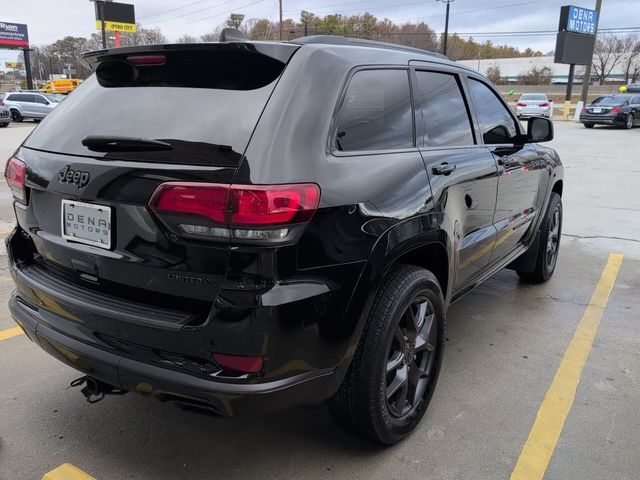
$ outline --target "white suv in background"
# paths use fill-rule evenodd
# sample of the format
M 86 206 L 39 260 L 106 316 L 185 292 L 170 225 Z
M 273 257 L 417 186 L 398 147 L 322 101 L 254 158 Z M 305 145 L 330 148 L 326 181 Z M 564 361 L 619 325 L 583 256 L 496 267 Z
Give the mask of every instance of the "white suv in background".
M 47 116 L 49 112 L 59 104 L 59 100 L 57 96 L 51 94 L 36 92 L 11 92 L 6 94 L 2 104 L 10 110 L 13 121 L 20 122 L 24 119 L 29 119 L 40 120 Z

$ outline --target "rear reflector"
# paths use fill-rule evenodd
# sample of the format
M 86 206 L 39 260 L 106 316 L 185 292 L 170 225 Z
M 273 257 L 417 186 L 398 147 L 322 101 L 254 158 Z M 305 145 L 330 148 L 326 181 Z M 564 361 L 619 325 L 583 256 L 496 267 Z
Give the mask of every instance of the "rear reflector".
M 300 184 L 265 186 L 226 185 L 202 183 L 176 182 L 170 182 L 159 185 L 149 203 L 150 208 L 158 214 L 172 214 L 201 217 L 220 225 L 229 227 L 248 226 L 267 226 L 300 223 L 309 221 L 318 207 L 320 198 L 320 188 L 315 184 Z M 196 225 L 185 222 L 181 227 L 186 231 Z M 211 229 L 216 229 L 211 225 L 205 226 Z
M 16 199 L 23 203 L 26 203 L 26 195 L 25 182 L 26 166 L 24 162 L 13 157 L 11 157 L 7 162 L 5 170 L 5 176 L 7 183 Z
M 240 356 L 214 353 L 213 358 L 222 369 L 230 372 L 241 373 L 259 373 L 263 367 L 263 357 Z

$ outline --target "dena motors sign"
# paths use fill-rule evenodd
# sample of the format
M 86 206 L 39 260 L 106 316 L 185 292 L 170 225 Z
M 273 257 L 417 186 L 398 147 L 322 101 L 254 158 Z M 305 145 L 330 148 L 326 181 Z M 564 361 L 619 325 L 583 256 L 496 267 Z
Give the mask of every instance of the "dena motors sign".
M 27 25 L 4 22 L 0 22 L 0 47 L 15 48 L 23 48 L 29 46 Z
M 559 31 L 564 31 L 589 35 L 595 35 L 596 33 L 597 20 L 598 16 L 597 11 L 575 6 L 562 6 L 561 11 Z

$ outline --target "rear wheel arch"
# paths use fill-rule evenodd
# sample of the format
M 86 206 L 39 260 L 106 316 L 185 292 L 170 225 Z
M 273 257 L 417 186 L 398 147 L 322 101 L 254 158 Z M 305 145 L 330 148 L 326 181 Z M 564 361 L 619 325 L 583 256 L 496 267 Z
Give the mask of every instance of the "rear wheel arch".
M 563 181 L 561 180 L 559 180 L 555 182 L 552 188 L 552 192 L 556 193 L 561 197 L 562 197 L 563 187 Z
M 450 289 L 449 281 L 454 277 L 450 274 L 452 256 L 450 252 L 453 247 L 447 234 L 442 230 L 432 230 L 396 246 L 391 251 L 389 238 L 393 229 L 385 233 L 386 238 L 379 239 L 363 269 L 360 277 L 353 291 L 343 319 L 351 324 L 353 332 L 349 351 L 353 353 L 359 341 L 371 307 L 374 299 L 387 274 L 399 265 L 412 265 L 424 268 L 432 272 L 440 284 L 447 305 Z M 350 363 L 351 358 L 346 359 L 345 366 Z

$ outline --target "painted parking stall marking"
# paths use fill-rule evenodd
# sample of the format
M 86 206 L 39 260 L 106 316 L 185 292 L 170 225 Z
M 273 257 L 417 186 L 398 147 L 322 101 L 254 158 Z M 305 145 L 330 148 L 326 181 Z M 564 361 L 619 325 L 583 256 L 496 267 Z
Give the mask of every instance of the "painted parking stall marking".
M 562 358 L 553 380 L 538 411 L 530 433 L 511 476 L 511 480 L 534 480 L 543 478 L 569 412 L 573 404 L 583 368 L 589 355 L 604 312 L 623 260 L 623 254 L 611 253 L 590 301 Z
M 19 327 L 13 327 L 8 329 L 2 330 L 0 330 L 0 341 L 8 340 L 8 339 L 24 334 L 23 330 Z
M 42 478 L 42 480 L 96 480 L 95 477 L 88 474 L 77 467 L 68 463 L 66 463 L 45 474 Z

